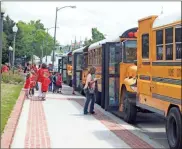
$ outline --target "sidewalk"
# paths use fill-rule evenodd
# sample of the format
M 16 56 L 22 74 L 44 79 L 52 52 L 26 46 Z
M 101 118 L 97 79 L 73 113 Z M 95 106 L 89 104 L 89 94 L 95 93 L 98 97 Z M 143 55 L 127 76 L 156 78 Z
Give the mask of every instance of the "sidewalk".
M 33 100 L 27 99 L 25 100 L 22 111 L 16 131 L 14 137 L 11 148 L 163 148 L 162 146 L 152 140 L 147 136 L 143 134 L 137 129 L 111 114 L 107 112 L 102 109 L 97 105 L 95 105 L 95 115 L 83 115 L 83 109 L 85 97 L 79 95 L 79 94 L 72 96 L 72 90 L 70 87 L 63 85 L 63 94 L 57 94 L 47 93 L 47 101 L 40 101 L 34 96 Z

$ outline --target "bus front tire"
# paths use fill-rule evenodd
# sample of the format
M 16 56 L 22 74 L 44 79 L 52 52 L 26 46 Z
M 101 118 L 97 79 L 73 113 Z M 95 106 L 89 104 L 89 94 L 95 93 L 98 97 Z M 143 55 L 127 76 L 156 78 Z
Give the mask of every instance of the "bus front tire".
M 174 107 L 172 108 L 171 108 L 167 117 L 166 126 L 166 132 L 168 140 L 169 145 L 171 149 L 182 149 L 182 116 L 178 108 Z
M 127 96 L 126 94 L 124 100 L 123 105 L 124 119 L 127 123 L 133 124 L 131 123 L 135 123 L 136 119 L 137 109 L 135 105 L 134 105 L 130 102 L 128 97 Z

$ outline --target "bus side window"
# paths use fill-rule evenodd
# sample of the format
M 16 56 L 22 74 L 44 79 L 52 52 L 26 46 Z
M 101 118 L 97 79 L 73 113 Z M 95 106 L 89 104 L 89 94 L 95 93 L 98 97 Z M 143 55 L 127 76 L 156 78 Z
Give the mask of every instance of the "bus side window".
M 163 30 L 160 30 L 156 31 L 156 55 L 157 53 L 156 57 L 157 55 L 156 59 L 159 60 L 163 60 Z
M 145 59 L 149 59 L 149 34 L 143 34 L 142 37 L 142 58 Z
M 173 28 L 172 27 L 170 28 L 165 29 L 165 37 L 166 51 L 166 60 L 173 60 Z
M 176 59 L 182 59 L 181 46 L 182 40 L 181 35 L 182 37 L 182 30 L 181 25 L 177 26 L 176 25 L 175 32 L 175 37 L 176 51 Z

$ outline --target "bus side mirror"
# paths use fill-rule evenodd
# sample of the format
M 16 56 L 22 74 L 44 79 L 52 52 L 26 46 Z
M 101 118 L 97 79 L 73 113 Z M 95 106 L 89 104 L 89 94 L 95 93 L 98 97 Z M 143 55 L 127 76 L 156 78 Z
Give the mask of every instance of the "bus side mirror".
M 137 67 L 137 60 L 134 60 L 134 63 Z

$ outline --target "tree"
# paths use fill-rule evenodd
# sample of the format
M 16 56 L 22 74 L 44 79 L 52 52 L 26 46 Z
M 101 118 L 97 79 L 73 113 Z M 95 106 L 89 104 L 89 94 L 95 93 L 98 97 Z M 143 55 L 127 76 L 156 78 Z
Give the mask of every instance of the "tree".
M 91 32 L 92 30 L 92 39 L 89 39 L 89 40 L 86 38 L 85 37 L 84 45 L 87 46 L 91 44 L 99 41 L 105 39 L 104 35 L 99 31 L 98 32 L 97 28 L 92 28 Z
M 16 58 L 21 58 L 25 56 L 26 55 L 28 62 L 33 54 L 39 57 L 45 56 L 45 54 L 50 55 L 53 49 L 54 42 L 53 37 L 45 31 L 44 24 L 40 22 L 42 21 L 40 20 L 31 20 L 30 22 L 26 23 L 22 21 L 20 21 L 17 23 L 18 31 L 16 35 L 16 45 L 15 50 L 16 48 L 15 57 Z M 13 48 L 13 33 L 12 28 L 15 24 L 15 22 L 7 15 L 4 20 L 3 23 L 4 27 L 3 28 L 3 60 L 2 58 L 3 63 L 8 62 L 8 50 L 9 46 L 12 46 Z M 56 40 L 56 44 L 60 44 L 57 42 Z
M 8 62 L 8 55 L 7 42 L 7 38 L 6 40 L 7 37 L 5 33 L 3 31 L 3 37 L 2 42 L 3 40 L 2 44 L 3 42 L 2 51 L 2 59 L 3 57 L 2 61 L 3 65 L 5 62 Z
M 105 39 L 104 35 L 100 32 L 96 29 L 98 28 L 92 28 L 92 43 Z

